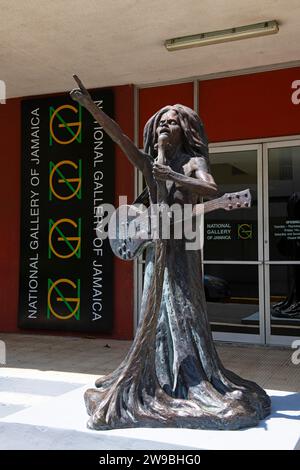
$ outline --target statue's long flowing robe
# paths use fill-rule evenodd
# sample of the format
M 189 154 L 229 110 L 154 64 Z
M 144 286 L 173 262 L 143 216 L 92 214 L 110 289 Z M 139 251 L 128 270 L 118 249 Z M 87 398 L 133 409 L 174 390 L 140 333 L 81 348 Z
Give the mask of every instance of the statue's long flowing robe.
M 186 238 L 178 239 L 172 237 L 165 242 L 158 241 L 147 249 L 143 294 L 140 315 L 140 323 L 132 347 L 123 362 L 112 374 L 97 381 L 97 390 L 91 389 L 86 392 L 85 397 L 87 408 L 90 415 L 89 426 L 98 429 L 141 426 L 170 426 L 215 429 L 235 429 L 255 425 L 270 412 L 270 399 L 262 389 L 254 383 L 243 379 L 224 368 L 215 349 L 207 316 L 201 265 L 201 250 L 187 250 Z M 168 204 L 176 203 L 180 195 L 182 204 L 194 204 L 197 198 L 190 192 L 178 187 L 173 183 L 168 185 Z M 189 156 L 182 155 L 181 161 L 175 161 L 173 170 L 182 173 Z

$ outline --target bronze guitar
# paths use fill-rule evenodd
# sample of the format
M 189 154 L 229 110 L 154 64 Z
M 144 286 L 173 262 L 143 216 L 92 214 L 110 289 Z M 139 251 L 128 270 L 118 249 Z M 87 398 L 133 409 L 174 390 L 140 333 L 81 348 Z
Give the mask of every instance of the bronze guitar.
M 138 206 L 128 205 L 122 205 L 113 214 L 109 222 L 108 231 L 110 243 L 112 250 L 116 256 L 124 260 L 132 260 L 137 258 L 148 245 L 153 242 L 153 230 L 151 230 L 151 206 L 146 210 L 140 210 Z M 222 197 L 208 201 L 204 203 L 195 205 L 193 209 L 193 217 L 213 211 L 217 209 L 223 209 L 229 211 L 238 209 L 251 207 L 251 197 L 250 190 L 248 189 L 242 191 L 233 193 L 225 193 Z

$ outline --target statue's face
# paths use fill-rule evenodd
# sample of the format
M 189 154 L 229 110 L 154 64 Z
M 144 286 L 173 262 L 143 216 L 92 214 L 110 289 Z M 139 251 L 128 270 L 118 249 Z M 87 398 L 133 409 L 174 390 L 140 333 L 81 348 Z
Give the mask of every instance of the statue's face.
M 170 110 L 162 115 L 156 131 L 158 139 L 162 135 L 167 136 L 169 144 L 174 148 L 180 146 L 182 142 L 182 131 L 177 113 L 173 110 Z

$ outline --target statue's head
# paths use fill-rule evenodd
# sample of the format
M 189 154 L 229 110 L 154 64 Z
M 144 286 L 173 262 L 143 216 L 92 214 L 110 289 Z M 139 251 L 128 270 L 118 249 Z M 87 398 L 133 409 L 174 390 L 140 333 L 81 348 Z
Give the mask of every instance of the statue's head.
M 182 147 L 182 151 L 194 157 L 201 156 L 208 159 L 208 142 L 201 119 L 192 109 L 180 104 L 166 106 L 161 109 L 149 119 L 144 128 L 144 151 L 156 158 L 157 152 L 157 143 L 159 136 L 164 134 L 168 139 L 171 146 Z

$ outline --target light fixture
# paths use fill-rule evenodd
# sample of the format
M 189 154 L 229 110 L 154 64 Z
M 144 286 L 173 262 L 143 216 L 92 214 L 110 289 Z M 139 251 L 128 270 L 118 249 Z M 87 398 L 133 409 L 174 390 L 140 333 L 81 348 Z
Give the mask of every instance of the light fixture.
M 280 30 L 276 20 L 272 20 L 255 24 L 216 31 L 203 33 L 194 35 L 170 39 L 165 41 L 165 46 L 168 51 L 174 51 L 182 49 L 190 48 L 219 43 L 238 40 L 267 35 L 274 34 Z

